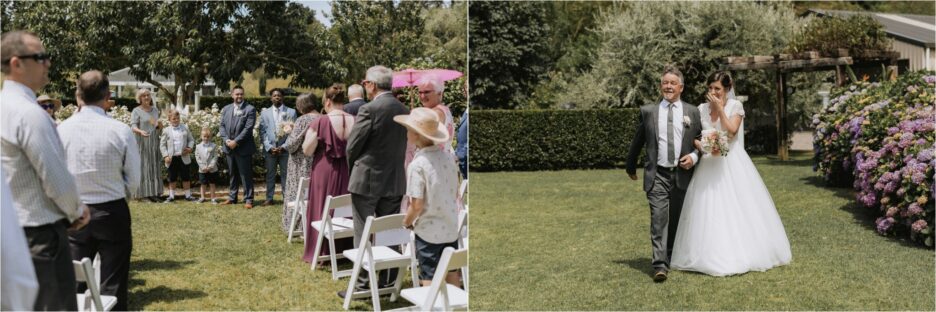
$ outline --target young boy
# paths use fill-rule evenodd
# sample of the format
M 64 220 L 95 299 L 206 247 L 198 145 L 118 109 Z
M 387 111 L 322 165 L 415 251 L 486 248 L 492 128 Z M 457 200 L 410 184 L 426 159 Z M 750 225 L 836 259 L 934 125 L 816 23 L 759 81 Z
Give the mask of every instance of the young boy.
M 212 134 L 209 128 L 202 128 L 200 136 L 202 141 L 195 148 L 196 161 L 199 167 L 199 177 L 201 197 L 197 202 L 202 204 L 206 199 L 205 194 L 206 186 L 210 186 L 209 198 L 212 204 L 217 204 L 217 200 L 214 198 L 215 190 L 215 183 L 216 177 L 218 152 L 215 144 L 211 142 Z
M 416 108 L 408 115 L 395 115 L 394 120 L 408 129 L 407 137 L 409 142 L 417 147 L 415 155 L 407 170 L 407 194 L 411 200 L 410 205 L 403 222 L 403 226 L 413 230 L 416 235 L 415 240 L 416 256 L 419 263 L 419 277 L 421 285 L 426 286 L 430 285 L 445 246 L 458 249 L 457 242 L 458 234 L 457 221 L 458 216 L 456 203 L 457 183 L 457 168 L 451 156 L 439 147 L 439 143 L 446 142 L 449 136 L 444 124 L 439 123 L 437 112 L 427 108 Z M 455 285 L 460 285 L 458 273 L 453 271 L 446 274 L 446 282 Z
M 191 164 L 191 155 L 195 142 L 193 137 L 187 126 L 180 123 L 180 115 L 178 111 L 171 109 L 168 113 L 168 118 L 171 126 L 164 130 L 160 139 L 160 150 L 164 160 L 165 164 L 168 169 L 169 195 L 165 203 L 169 203 L 175 200 L 175 194 L 174 190 L 176 181 L 181 179 L 185 194 L 185 199 L 191 201 L 195 199 L 191 197 L 189 165 Z

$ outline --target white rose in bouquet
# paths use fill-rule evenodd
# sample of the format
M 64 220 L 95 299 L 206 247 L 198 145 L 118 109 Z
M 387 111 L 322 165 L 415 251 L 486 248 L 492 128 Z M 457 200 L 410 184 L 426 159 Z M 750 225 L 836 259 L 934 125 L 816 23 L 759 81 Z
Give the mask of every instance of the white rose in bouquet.
M 713 156 L 726 156 L 729 151 L 727 132 L 713 129 L 702 130 L 701 137 L 701 143 L 702 151 Z

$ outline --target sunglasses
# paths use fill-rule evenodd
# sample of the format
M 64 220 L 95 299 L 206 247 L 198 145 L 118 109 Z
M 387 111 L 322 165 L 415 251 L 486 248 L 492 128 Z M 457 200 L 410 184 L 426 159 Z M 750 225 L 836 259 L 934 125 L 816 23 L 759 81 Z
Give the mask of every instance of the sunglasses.
M 51 55 L 47 53 L 44 52 L 40 53 L 25 55 L 14 56 L 21 59 L 34 59 L 37 63 L 41 64 L 45 64 L 45 63 L 50 61 L 51 59 Z M 11 60 L 13 58 L 4 60 L 3 61 L 4 64 L 8 64 Z
M 45 110 L 53 109 L 55 106 L 54 104 L 50 103 L 48 104 L 40 104 L 40 107 Z
M 418 94 L 421 95 L 426 95 L 431 94 L 436 92 L 433 90 L 426 90 L 424 91 L 419 91 Z

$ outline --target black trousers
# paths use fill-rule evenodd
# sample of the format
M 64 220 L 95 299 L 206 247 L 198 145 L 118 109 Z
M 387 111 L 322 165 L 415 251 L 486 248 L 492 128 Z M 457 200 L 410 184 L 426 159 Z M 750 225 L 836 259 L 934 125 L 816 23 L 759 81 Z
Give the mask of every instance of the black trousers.
M 40 311 L 77 310 L 76 289 L 75 275 L 69 248 L 66 230 L 69 225 L 68 219 L 62 219 L 54 223 L 35 227 L 24 227 L 25 236 L 27 240 L 39 287 L 33 310 Z
M 371 216 L 378 217 L 400 213 L 402 196 L 386 197 L 378 197 L 352 193 L 352 198 L 354 230 L 354 244 L 355 248 L 359 247 L 367 217 Z M 379 281 L 377 286 L 387 285 L 395 280 L 398 273 L 398 269 L 390 269 L 388 270 L 382 270 L 377 273 Z M 361 274 L 358 279 L 357 288 L 369 288 L 369 277 L 365 274 Z
M 113 310 L 118 311 L 127 311 L 128 293 L 129 269 L 132 246 L 131 220 L 129 208 L 125 199 L 121 199 L 113 201 L 88 205 L 91 209 L 91 219 L 88 225 L 82 229 L 70 234 L 70 244 L 73 259 L 79 260 L 85 257 L 93 259 L 98 252 L 101 257 L 101 266 L 100 270 L 101 280 L 101 294 L 116 296 L 117 302 Z M 81 293 L 87 288 L 83 283 L 77 288 Z

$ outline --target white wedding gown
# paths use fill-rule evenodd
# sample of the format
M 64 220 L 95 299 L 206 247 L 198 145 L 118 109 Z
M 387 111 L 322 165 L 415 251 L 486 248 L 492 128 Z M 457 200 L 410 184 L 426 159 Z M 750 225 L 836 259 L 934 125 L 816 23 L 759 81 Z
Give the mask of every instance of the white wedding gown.
M 790 263 L 792 259 L 789 242 L 783 226 L 769 193 L 753 163 L 744 149 L 743 120 L 736 136 L 729 140 L 729 151 L 725 157 L 704 155 L 696 167 L 694 175 L 688 187 L 677 229 L 670 266 L 675 269 L 699 272 L 715 276 L 724 276 L 744 273 L 750 271 L 765 271 L 773 267 Z M 708 103 L 699 106 L 703 129 L 722 129 L 721 122 L 711 122 Z M 732 99 L 726 104 L 725 111 L 729 117 L 739 114 L 744 115 L 742 104 Z

